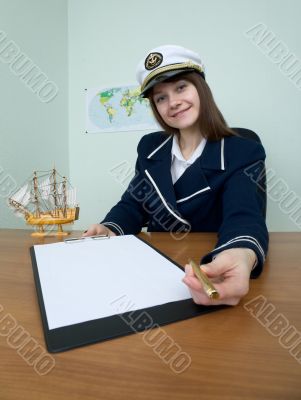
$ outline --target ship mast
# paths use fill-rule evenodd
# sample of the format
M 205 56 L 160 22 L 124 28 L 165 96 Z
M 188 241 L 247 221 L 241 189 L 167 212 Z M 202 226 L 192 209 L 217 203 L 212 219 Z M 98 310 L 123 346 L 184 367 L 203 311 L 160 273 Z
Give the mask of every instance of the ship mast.
M 66 177 L 63 177 L 62 187 L 63 193 L 63 214 L 65 218 L 67 215 L 67 200 L 66 183 Z
M 55 209 L 55 215 L 58 207 L 58 202 L 57 189 L 56 174 L 56 170 L 54 167 L 53 170 L 52 174 L 53 180 L 53 193 Z
M 35 170 L 34 172 L 33 182 L 34 196 L 34 200 L 36 208 L 36 217 L 40 218 L 40 209 L 38 197 L 38 187 L 37 174 Z

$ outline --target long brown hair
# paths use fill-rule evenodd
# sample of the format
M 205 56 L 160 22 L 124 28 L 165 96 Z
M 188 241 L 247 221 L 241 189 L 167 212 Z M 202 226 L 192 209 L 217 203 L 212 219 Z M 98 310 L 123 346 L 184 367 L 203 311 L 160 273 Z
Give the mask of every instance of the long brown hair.
M 205 80 L 196 72 L 188 72 L 179 74 L 163 82 L 173 82 L 180 79 L 184 79 L 192 83 L 196 88 L 200 99 L 201 107 L 199 118 L 199 126 L 202 134 L 208 141 L 216 141 L 227 136 L 237 135 L 234 131 L 229 128 L 222 114 L 215 103 L 211 90 Z M 153 100 L 152 91 L 151 89 L 146 95 L 149 99 L 152 110 L 157 121 L 167 133 L 179 135 L 180 133 L 179 129 L 171 127 L 165 123 L 157 110 L 157 108 Z

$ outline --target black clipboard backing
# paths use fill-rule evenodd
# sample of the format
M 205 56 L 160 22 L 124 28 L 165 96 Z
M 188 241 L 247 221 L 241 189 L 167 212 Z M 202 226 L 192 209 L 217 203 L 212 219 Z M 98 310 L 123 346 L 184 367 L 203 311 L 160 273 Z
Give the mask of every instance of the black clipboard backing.
M 69 350 L 74 348 L 107 340 L 154 328 L 160 326 L 194 317 L 221 309 L 227 307 L 223 305 L 217 306 L 204 306 L 196 305 L 192 299 L 183 300 L 116 315 L 75 324 L 50 330 L 48 325 L 45 306 L 34 248 L 33 245 L 30 250 L 33 272 L 42 321 L 46 345 L 49 352 L 54 353 Z M 170 261 L 177 267 L 181 269 L 183 268 L 157 249 L 139 237 L 136 237 L 145 243 Z

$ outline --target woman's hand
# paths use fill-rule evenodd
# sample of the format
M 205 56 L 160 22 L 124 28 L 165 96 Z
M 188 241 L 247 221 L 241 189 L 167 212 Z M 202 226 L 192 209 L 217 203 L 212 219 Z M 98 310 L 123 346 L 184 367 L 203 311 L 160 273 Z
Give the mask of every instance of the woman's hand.
M 202 269 L 213 283 L 219 294 L 219 299 L 213 300 L 208 297 L 199 281 L 196 277 L 190 265 L 185 266 L 185 276 L 182 281 L 188 286 L 195 303 L 205 305 L 215 305 L 220 304 L 237 305 L 243 296 L 247 294 L 249 290 L 249 284 L 250 274 L 257 258 L 255 253 L 253 250 L 246 248 L 232 248 L 224 251 L 218 254 L 212 262 L 201 266 Z
M 84 232 L 82 236 L 84 237 L 96 235 L 101 235 L 116 236 L 116 234 L 104 225 L 100 224 L 94 224 L 90 226 L 87 231 Z

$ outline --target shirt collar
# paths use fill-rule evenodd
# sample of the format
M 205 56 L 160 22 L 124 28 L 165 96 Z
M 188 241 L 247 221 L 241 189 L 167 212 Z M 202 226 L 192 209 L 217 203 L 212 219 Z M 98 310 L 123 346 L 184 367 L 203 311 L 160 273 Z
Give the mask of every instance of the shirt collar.
M 178 139 L 176 135 L 174 135 L 173 137 L 172 150 L 171 148 L 172 162 L 173 162 L 175 158 L 180 161 L 189 164 L 193 164 L 196 159 L 201 155 L 206 144 L 206 140 L 207 139 L 203 138 L 198 146 L 194 151 L 188 160 L 186 160 L 183 156 L 178 143 Z

